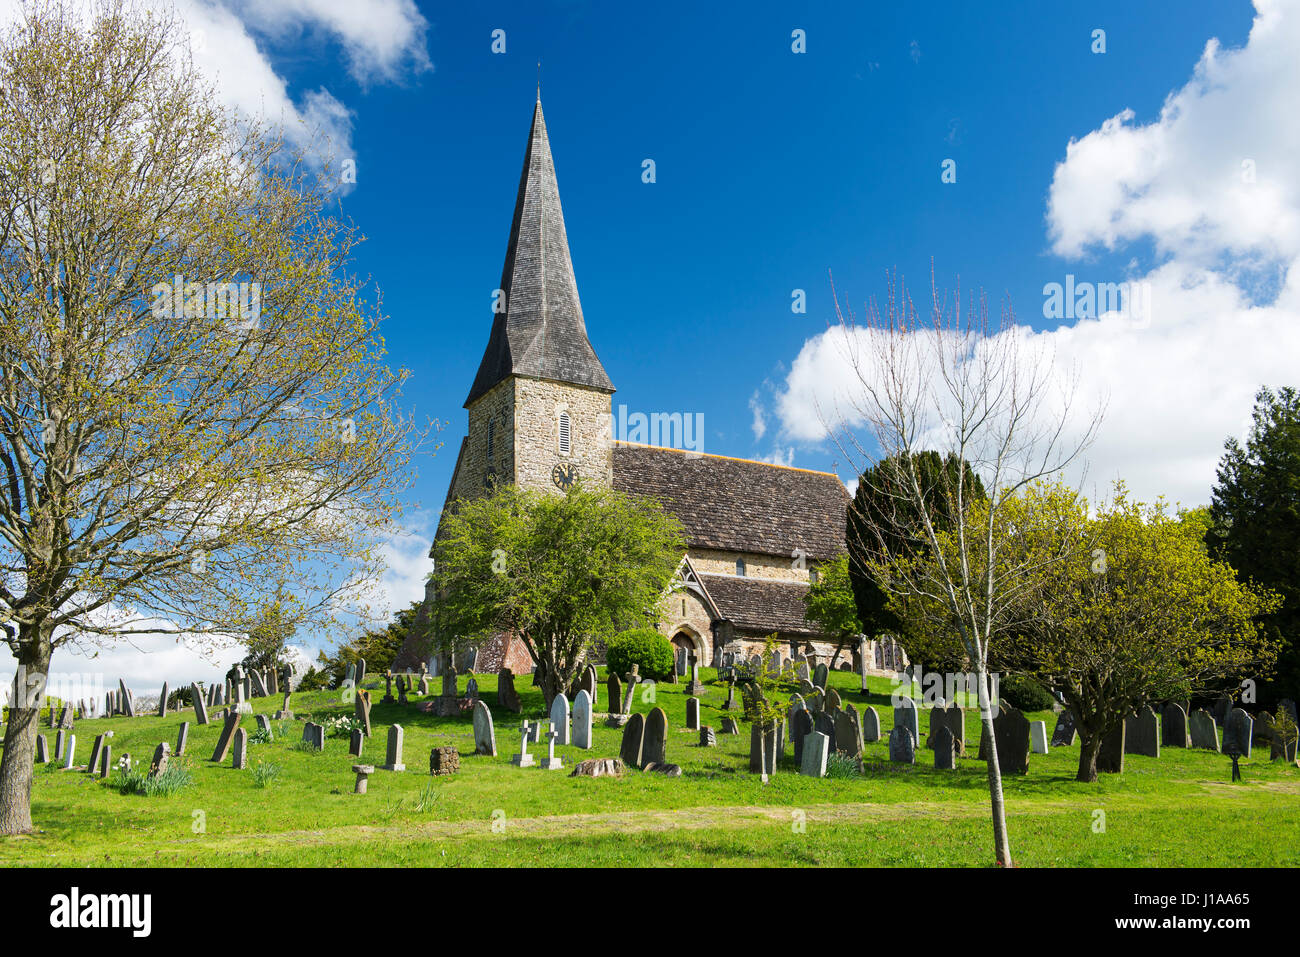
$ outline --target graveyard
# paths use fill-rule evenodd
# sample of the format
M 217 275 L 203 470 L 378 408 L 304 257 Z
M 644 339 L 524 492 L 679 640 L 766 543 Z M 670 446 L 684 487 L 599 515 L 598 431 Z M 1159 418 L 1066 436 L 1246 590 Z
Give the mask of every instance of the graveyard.
M 458 675 L 455 696 L 441 694 L 440 680 L 370 675 L 361 682 L 370 699 L 371 732 L 354 755 L 352 734 L 331 735 L 329 722 L 358 714 L 352 689 L 293 693 L 253 695 L 231 734 L 218 706 L 198 725 L 194 709 L 75 719 L 59 747 L 56 730 L 41 722 L 48 760 L 36 767 L 32 801 L 36 833 L 0 842 L 0 862 L 7 866 L 652 866 L 989 866 L 986 764 L 977 755 L 980 733 L 976 709 L 964 710 L 966 748 L 951 770 L 937 768 L 926 707 L 919 708 L 915 763 L 890 759 L 894 685 L 888 677 L 868 677 L 864 693 L 854 672 L 829 672 L 826 697 L 879 718 L 879 739 L 864 741 L 860 771 L 848 760 L 829 760 L 824 777 L 799 760 L 786 732 L 766 776 L 751 765 L 751 729 L 715 669 L 699 670 L 698 721 L 713 730 L 714 746 L 702 746 L 687 683 L 639 683 L 627 697 L 631 714 L 622 727 L 610 726 L 607 675 L 600 668 L 588 749 L 577 710 L 552 747 L 542 694 L 525 675 L 514 679 L 521 714 L 499 706 L 496 675 Z M 1122 772 L 1088 785 L 1074 781 L 1079 742 L 1038 752 L 1044 732 L 1036 727 L 1025 774 L 1002 769 L 1009 827 L 1022 866 L 1295 866 L 1300 858 L 1293 842 L 1277 839 L 1300 823 L 1300 771 L 1293 762 L 1270 761 L 1269 745 L 1258 741 L 1233 784 L 1229 757 L 1206 749 L 1164 746 L 1157 757 L 1125 753 Z M 147 769 L 164 742 L 169 765 L 188 770 L 189 783 L 170 794 L 124 793 L 116 766 L 126 754 L 139 770 Z M 617 776 L 570 776 L 582 761 L 625 758 L 626 727 L 645 722 L 643 762 L 655 749 L 662 773 L 625 764 Z M 491 715 L 496 756 L 476 753 L 475 707 Z M 86 769 L 95 740 L 112 751 L 107 778 Z M 1045 711 L 1022 716 L 1053 733 L 1057 716 Z M 800 690 L 792 671 L 775 699 L 784 703 Z M 439 716 L 437 703 L 457 700 L 456 715 Z M 662 745 L 651 741 L 654 722 L 661 722 Z M 187 724 L 183 754 L 177 747 L 182 724 Z M 525 725 L 531 738 L 518 762 Z M 740 733 L 721 733 L 730 718 Z

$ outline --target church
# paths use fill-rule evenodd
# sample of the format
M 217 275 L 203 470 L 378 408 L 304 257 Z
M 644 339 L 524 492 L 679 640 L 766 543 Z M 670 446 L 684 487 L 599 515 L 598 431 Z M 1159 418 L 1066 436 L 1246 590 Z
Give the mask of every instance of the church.
M 460 446 L 444 509 L 456 501 L 481 494 L 495 481 L 562 494 L 575 480 L 603 483 L 619 491 L 655 499 L 684 525 L 688 544 L 671 591 L 664 598 L 657 627 L 676 646 L 694 654 L 701 664 L 719 666 L 725 653 L 752 655 L 775 632 L 783 656 L 803 655 L 829 662 L 835 643 L 804 616 L 804 597 L 820 566 L 845 549 L 845 524 L 850 495 L 837 475 L 685 450 L 615 441 L 610 432 L 614 385 L 589 341 L 570 255 L 555 170 L 539 95 L 529 133 L 492 324 L 483 357 L 467 395 L 468 431 Z M 527 674 L 533 665 L 522 642 L 501 636 L 479 648 L 474 668 L 482 673 L 505 665 Z M 421 613 L 394 667 L 411 668 L 430 658 L 430 643 Z M 851 663 L 856 647 L 840 656 Z M 434 600 L 430 582 L 425 603 Z

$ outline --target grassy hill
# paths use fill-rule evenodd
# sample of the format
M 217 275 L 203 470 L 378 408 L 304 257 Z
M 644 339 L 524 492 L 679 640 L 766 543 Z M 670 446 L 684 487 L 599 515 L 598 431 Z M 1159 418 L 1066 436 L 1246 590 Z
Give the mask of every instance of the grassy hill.
M 956 772 L 936 772 L 931 751 L 919 749 L 917 766 L 890 765 L 886 740 L 866 745 L 864 776 L 816 780 L 798 774 L 789 744 L 778 772 L 766 786 L 748 772 L 749 733 L 718 737 L 718 748 L 699 748 L 697 733 L 686 731 L 683 686 L 658 685 L 656 702 L 669 716 L 668 760 L 684 768 L 680 779 L 633 771 L 619 779 L 569 778 L 569 769 L 585 757 L 616 757 L 622 732 L 597 722 L 593 749 L 557 748 L 567 768 L 555 772 L 509 765 L 519 743 L 519 716 L 494 709 L 498 757 L 474 756 L 471 720 L 436 718 L 409 707 L 379 704 L 384 682 L 367 681 L 374 691 L 373 731 L 359 763 L 383 764 L 387 729 L 392 722 L 405 727 L 405 772 L 374 772 L 366 795 L 355 795 L 347 738 L 329 738 L 322 753 L 301 749 L 302 721 L 353 713 L 338 691 L 294 695 L 295 721 L 272 723 L 275 741 L 251 744 L 249 771 L 210 763 L 221 722 L 197 727 L 192 713 L 77 721 L 78 759 L 87 761 L 94 736 L 112 728 L 114 758 L 128 752 L 145 766 L 159 741 L 175 744 L 180 720 L 192 720 L 185 763 L 194 783 L 169 797 L 121 794 L 113 781 L 38 765 L 33 792 L 34 835 L 0 840 L 3 866 L 440 865 L 640 866 L 833 865 L 988 866 L 992 860 L 985 764 L 967 757 Z M 1300 864 L 1300 850 L 1282 837 L 1300 825 L 1300 769 L 1270 764 L 1266 747 L 1242 763 L 1244 782 L 1232 785 L 1228 758 L 1208 752 L 1163 748 L 1160 760 L 1127 755 L 1125 773 L 1088 786 L 1074 782 L 1078 745 L 1031 757 L 1029 775 L 1004 779 L 1012 852 L 1021 866 L 1283 866 Z M 888 680 L 875 678 L 864 696 L 853 673 L 833 673 L 831 683 L 848 703 L 875 705 L 886 734 L 892 723 Z M 706 668 L 701 722 L 719 728 L 726 691 Z M 455 776 L 434 778 L 427 773 L 430 747 L 456 744 L 462 768 Z M 517 678 L 526 717 L 543 718 L 542 694 Z M 967 723 L 968 753 L 974 755 L 980 729 L 972 712 Z M 478 677 L 484 700 L 495 704 L 495 675 Z M 264 788 L 253 771 L 259 763 L 280 769 Z M 254 711 L 274 713 L 279 699 L 255 699 Z M 635 711 L 654 707 L 637 696 Z

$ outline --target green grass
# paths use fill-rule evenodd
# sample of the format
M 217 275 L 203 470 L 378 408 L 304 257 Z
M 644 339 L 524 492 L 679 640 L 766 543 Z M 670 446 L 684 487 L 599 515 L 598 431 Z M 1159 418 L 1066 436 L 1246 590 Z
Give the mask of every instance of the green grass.
M 359 763 L 382 765 L 388 725 L 404 725 L 406 773 L 374 772 L 366 795 L 355 795 L 347 738 L 327 738 L 323 753 L 300 749 L 302 720 L 277 725 L 273 742 L 250 741 L 249 765 L 277 766 L 273 779 L 209 762 L 221 726 L 191 727 L 187 751 L 191 784 L 170 795 L 121 794 L 115 785 L 76 771 L 37 773 L 33 787 L 34 835 L 0 840 L 0 866 L 199 866 L 476 865 L 602 866 L 989 865 L 991 845 L 985 764 L 970 757 L 954 772 L 935 772 L 930 751 L 920 748 L 917 766 L 890 765 L 885 740 L 867 745 L 865 773 L 817 780 L 798 775 L 789 745 L 778 772 L 766 786 L 747 772 L 749 735 L 719 736 L 717 749 L 698 748 L 696 733 L 686 731 L 682 686 L 658 685 L 656 702 L 669 716 L 668 759 L 685 770 L 675 779 L 632 771 L 620 779 L 569 778 L 567 768 L 586 757 L 616 757 L 622 732 L 597 722 L 593 749 L 558 748 L 567 770 L 517 769 L 508 763 L 519 742 L 519 716 L 495 710 L 498 757 L 474 756 L 470 718 L 438 719 L 410 708 L 380 704 L 382 679 L 374 690 L 373 731 Z M 1285 836 L 1300 825 L 1300 770 L 1269 763 L 1266 747 L 1241 764 L 1244 782 L 1231 785 L 1228 759 L 1208 752 L 1163 749 L 1160 760 L 1127 756 L 1125 773 L 1087 785 L 1074 782 L 1078 745 L 1031 757 L 1029 775 L 1004 779 L 1012 852 L 1022 866 L 1296 866 L 1300 852 Z M 75 734 L 86 755 L 95 735 L 113 729 L 113 753 L 147 761 L 160 740 L 174 744 L 181 716 L 79 720 Z M 855 674 L 835 673 L 830 680 L 847 703 L 875 705 L 885 732 L 892 726 L 888 680 L 871 678 L 869 694 L 859 693 Z M 316 720 L 353 712 L 337 691 L 294 695 L 295 716 Z M 429 749 L 449 743 L 462 752 L 459 774 L 435 778 L 426 773 Z M 702 722 L 720 727 L 726 685 L 708 684 L 702 699 Z M 527 718 L 543 718 L 541 693 L 517 678 Z M 968 752 L 974 755 L 979 733 L 976 715 L 968 714 Z M 485 700 L 495 703 L 495 675 L 478 677 Z M 254 700 L 255 711 L 272 713 L 279 697 Z M 654 707 L 638 695 L 635 710 Z

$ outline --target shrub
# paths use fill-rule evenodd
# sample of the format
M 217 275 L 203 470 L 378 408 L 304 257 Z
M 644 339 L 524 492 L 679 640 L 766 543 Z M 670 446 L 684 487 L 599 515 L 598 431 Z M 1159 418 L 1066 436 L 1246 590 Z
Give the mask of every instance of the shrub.
M 1031 678 L 1020 675 L 1004 675 L 999 684 L 999 695 L 1013 707 L 1023 712 L 1052 711 L 1056 702 L 1051 694 Z
M 314 667 L 310 667 L 298 682 L 295 691 L 312 691 L 329 690 L 332 682 L 332 675 L 327 671 L 319 671 Z
M 266 788 L 278 778 L 281 770 L 278 765 L 259 762 L 253 770 L 253 782 L 255 787 L 260 788 Z
M 128 764 L 124 758 L 119 760 L 115 770 L 114 784 L 122 795 L 134 794 L 148 797 L 167 796 L 174 794 L 188 787 L 194 782 L 188 767 L 179 763 L 170 763 L 167 769 L 158 775 L 150 777 L 148 767 L 143 767 L 138 759 Z
M 606 663 L 609 671 L 621 677 L 629 673 L 633 664 L 639 665 L 639 673 L 642 677 L 657 680 L 666 680 L 671 677 L 674 664 L 674 651 L 671 643 L 653 628 L 638 628 L 621 632 L 606 643 Z
M 858 760 L 842 752 L 835 751 L 830 754 L 827 761 L 827 778 L 847 778 L 860 776 L 860 772 Z

